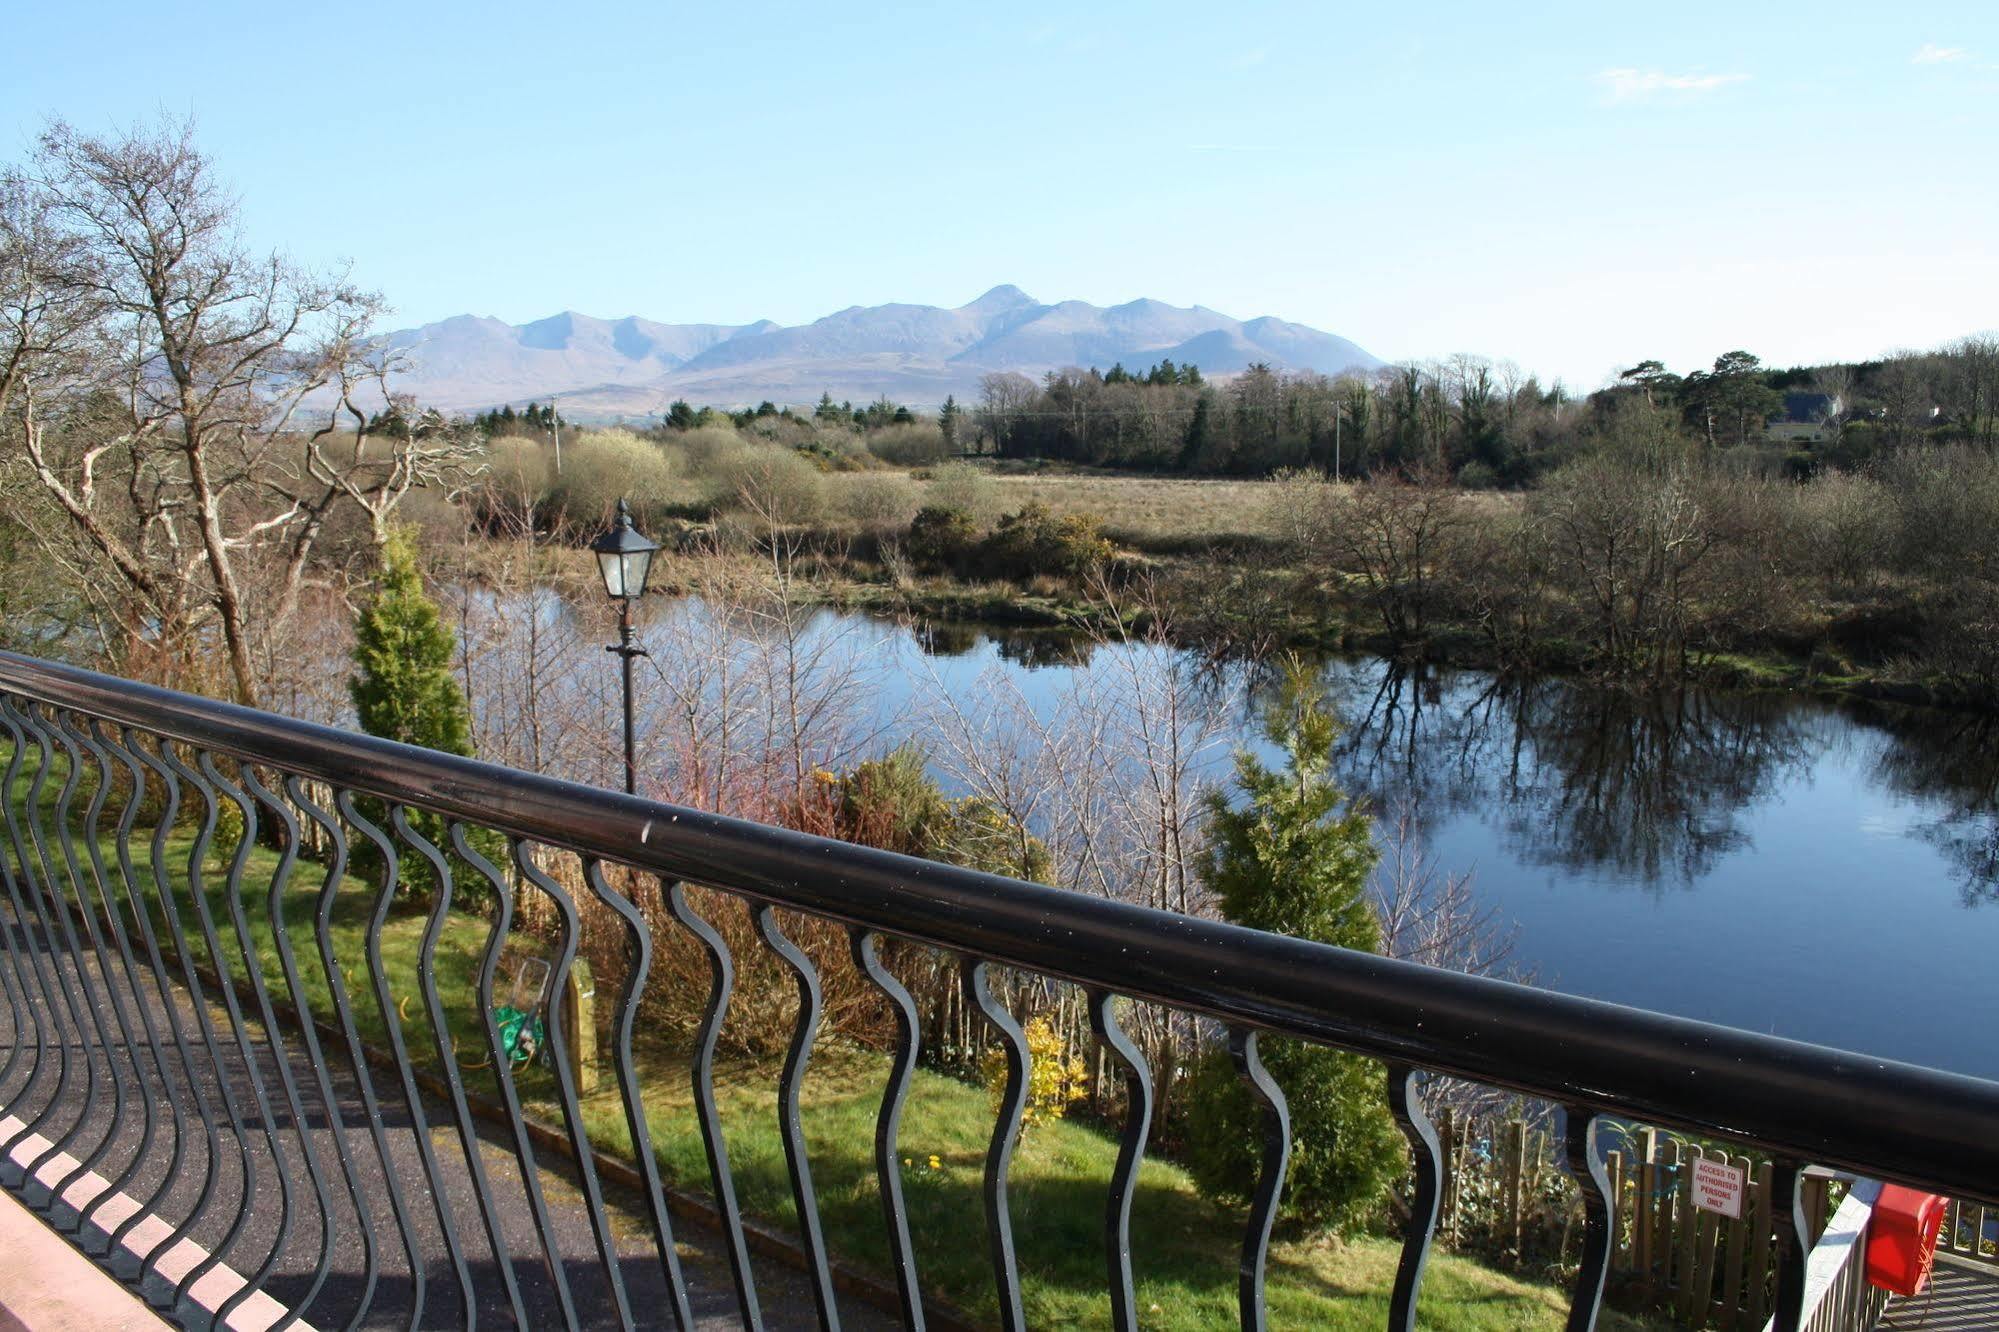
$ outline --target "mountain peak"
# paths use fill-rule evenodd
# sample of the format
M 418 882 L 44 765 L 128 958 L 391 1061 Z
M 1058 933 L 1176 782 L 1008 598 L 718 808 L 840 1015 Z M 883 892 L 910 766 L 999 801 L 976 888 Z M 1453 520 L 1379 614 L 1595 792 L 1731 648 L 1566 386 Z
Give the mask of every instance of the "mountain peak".
M 993 287 L 973 301 L 959 308 L 965 311 L 976 313 L 998 313 L 1038 303 L 1018 287 L 1011 284 L 1002 284 Z

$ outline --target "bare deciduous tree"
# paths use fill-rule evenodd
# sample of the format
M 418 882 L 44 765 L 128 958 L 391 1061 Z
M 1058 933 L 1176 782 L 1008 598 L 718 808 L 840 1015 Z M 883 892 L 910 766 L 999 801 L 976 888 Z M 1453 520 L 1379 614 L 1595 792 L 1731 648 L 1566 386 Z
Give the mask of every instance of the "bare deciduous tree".
M 379 527 L 407 489 L 430 476 L 433 460 L 409 441 L 385 444 L 386 468 L 358 445 L 337 461 L 322 444 L 334 425 L 310 436 L 300 419 L 366 373 L 378 300 L 341 277 L 316 276 L 280 256 L 254 254 L 236 234 L 237 213 L 184 122 L 167 121 L 114 137 L 90 137 L 57 122 L 44 131 L 28 164 L 0 175 L 0 245 L 7 254 L 0 350 L 0 415 L 14 444 L 11 461 L 31 476 L 47 502 L 51 540 L 64 540 L 107 576 L 80 579 L 91 595 L 122 589 L 108 616 L 129 644 L 145 643 L 184 667 L 219 649 L 238 700 L 257 701 L 256 633 L 284 625 L 297 610 L 319 540 L 342 500 L 359 500 Z M 273 563 L 275 574 L 250 578 L 247 565 Z
M 996 452 L 1004 455 L 1022 416 L 1035 402 L 1038 392 L 1033 380 L 1014 372 L 996 372 L 983 375 L 980 382 L 981 400 L 975 419 L 981 431 L 991 439 Z
M 1433 581 L 1457 533 L 1466 521 L 1466 499 L 1442 473 L 1418 470 L 1406 478 L 1379 475 L 1341 491 L 1343 503 L 1329 513 L 1320 540 L 1334 567 L 1358 574 L 1387 634 L 1399 644 L 1422 640 L 1433 597 Z

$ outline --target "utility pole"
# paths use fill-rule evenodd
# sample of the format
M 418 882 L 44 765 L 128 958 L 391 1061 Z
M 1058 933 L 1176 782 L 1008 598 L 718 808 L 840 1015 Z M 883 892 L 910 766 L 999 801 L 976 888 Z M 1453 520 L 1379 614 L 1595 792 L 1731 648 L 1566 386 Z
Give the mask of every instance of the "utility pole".
M 551 396 L 550 407 L 554 449 L 554 469 L 559 476 L 562 469 L 560 434 L 560 423 L 558 401 L 555 397 Z
M 1334 480 L 1337 485 L 1340 478 L 1341 454 L 1341 430 L 1343 421 L 1344 409 L 1343 404 L 1337 404 L 1335 411 L 1335 453 Z

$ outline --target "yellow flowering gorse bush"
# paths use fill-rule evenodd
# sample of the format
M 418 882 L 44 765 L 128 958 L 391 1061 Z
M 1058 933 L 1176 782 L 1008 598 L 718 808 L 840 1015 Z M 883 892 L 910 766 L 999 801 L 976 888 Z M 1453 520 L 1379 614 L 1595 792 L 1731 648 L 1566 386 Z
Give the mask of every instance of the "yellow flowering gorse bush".
M 1030 1059 L 1026 1105 L 1023 1116 L 1023 1128 L 1063 1118 L 1071 1106 L 1086 1095 L 1086 1068 L 1082 1059 L 1066 1053 L 1062 1037 L 1047 1016 L 1031 1019 L 1024 1028 Z M 981 1074 L 996 1110 L 1005 1095 L 1007 1063 L 1004 1049 L 995 1045 L 981 1058 Z

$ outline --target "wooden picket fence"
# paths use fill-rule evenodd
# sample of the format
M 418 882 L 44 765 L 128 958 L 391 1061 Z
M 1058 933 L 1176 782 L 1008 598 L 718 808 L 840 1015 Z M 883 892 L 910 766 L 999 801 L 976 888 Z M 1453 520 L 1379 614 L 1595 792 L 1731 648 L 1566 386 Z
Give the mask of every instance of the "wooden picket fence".
M 1610 1152 L 1607 1162 L 1620 1221 L 1614 1269 L 1642 1304 L 1670 1310 L 1681 1326 L 1761 1330 L 1773 1311 L 1776 1246 L 1770 1163 L 1693 1144 L 1649 1130 L 1637 1133 L 1631 1152 Z M 1693 1206 L 1693 1161 L 1712 1158 L 1743 1170 L 1748 1186 L 1739 1221 Z M 1802 1186 L 1810 1239 L 1814 1242 L 1824 1233 L 1830 1212 L 1829 1179 L 1807 1175 Z
M 1665 1312 L 1678 1327 L 1762 1330 L 1773 1312 L 1777 1252 L 1770 1163 L 1703 1147 L 1648 1128 L 1634 1133 L 1629 1150 L 1612 1151 L 1607 1157 L 1617 1228 L 1610 1297 L 1619 1305 Z M 1559 1174 L 1546 1133 L 1516 1121 L 1474 1129 L 1445 1120 L 1439 1124 L 1446 1166 L 1439 1231 L 1447 1246 L 1459 1237 L 1468 1190 L 1485 1190 L 1503 1245 L 1518 1255 L 1538 1246 L 1571 1256 L 1579 1236 L 1579 1204 L 1551 1210 L 1537 1206 L 1551 1174 Z M 1705 1158 L 1725 1161 L 1746 1173 L 1747 1193 L 1739 1221 L 1694 1207 L 1692 1162 Z M 1831 1179 L 1807 1174 L 1802 1186 L 1810 1239 L 1816 1244 L 1832 1212 Z

